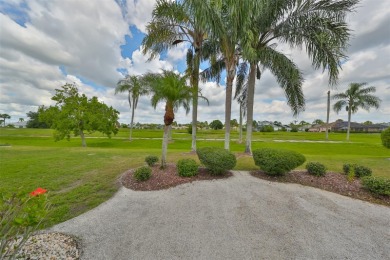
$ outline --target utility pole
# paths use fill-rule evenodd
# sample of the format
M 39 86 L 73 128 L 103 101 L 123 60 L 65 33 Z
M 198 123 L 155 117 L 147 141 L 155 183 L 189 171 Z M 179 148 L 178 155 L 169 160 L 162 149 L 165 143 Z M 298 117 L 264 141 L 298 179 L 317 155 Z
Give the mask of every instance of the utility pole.
M 328 131 L 329 133 L 329 122 L 330 106 L 330 89 L 327 93 L 327 113 L 326 128 L 326 140 L 328 140 L 329 135 Z

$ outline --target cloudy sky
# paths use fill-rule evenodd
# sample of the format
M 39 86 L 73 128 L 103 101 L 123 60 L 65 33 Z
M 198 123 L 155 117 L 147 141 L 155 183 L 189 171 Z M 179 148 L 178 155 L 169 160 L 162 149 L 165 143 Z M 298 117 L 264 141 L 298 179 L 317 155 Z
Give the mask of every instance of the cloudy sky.
M 21 118 L 28 119 L 26 115 L 27 111 L 36 111 L 39 105 L 52 105 L 51 97 L 55 88 L 59 88 L 66 83 L 76 83 L 81 92 L 91 97 L 96 96 L 102 101 L 120 111 L 120 122 L 127 123 L 131 120 L 126 95 L 115 95 L 114 90 L 117 81 L 127 73 L 138 75 L 149 71 L 157 72 L 161 69 L 171 69 L 183 72 L 185 63 L 184 59 L 186 51 L 184 46 L 177 48 L 150 62 L 142 55 L 140 45 L 145 32 L 145 27 L 150 20 L 155 0 L 99 0 L 91 1 L 69 0 L 0 0 L 0 113 L 9 113 L 13 122 Z M 336 87 L 331 89 L 331 93 L 344 92 L 350 82 L 365 82 L 377 88 L 377 94 L 382 100 L 381 109 L 368 112 L 361 110 L 352 117 L 352 121 L 361 122 L 369 120 L 375 122 L 390 122 L 390 1 L 378 0 L 363 0 L 354 13 L 349 15 L 347 20 L 353 33 L 348 52 L 348 58 L 342 66 L 339 83 Z M 291 57 L 298 65 L 304 74 L 305 82 L 303 88 L 307 103 L 305 112 L 294 118 L 285 100 L 283 93 L 270 73 L 265 72 L 261 80 L 256 83 L 256 91 L 254 113 L 255 120 L 275 120 L 289 123 L 294 120 L 311 122 L 316 119 L 326 120 L 326 93 L 329 89 L 326 73 L 311 68 L 310 62 L 304 52 L 279 45 L 278 48 Z M 199 121 L 224 120 L 225 89 L 223 81 L 218 87 L 215 82 L 201 83 L 202 93 L 210 100 L 210 105 L 200 104 L 199 111 Z M 152 109 L 149 97 L 140 98 L 135 121 L 145 123 L 150 122 L 161 123 L 165 105 L 160 105 L 156 111 Z M 175 117 L 179 123 L 190 123 L 192 114 L 186 115 L 181 109 Z M 338 115 L 331 111 L 330 122 L 340 118 L 347 120 L 347 114 L 343 111 Z M 232 118 L 238 118 L 238 105 L 233 101 Z

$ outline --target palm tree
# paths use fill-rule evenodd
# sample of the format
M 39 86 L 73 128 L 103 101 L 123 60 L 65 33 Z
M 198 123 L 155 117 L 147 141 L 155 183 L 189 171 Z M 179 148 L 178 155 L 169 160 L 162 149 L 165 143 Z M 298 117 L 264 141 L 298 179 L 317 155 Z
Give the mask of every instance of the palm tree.
M 214 1 L 184 0 L 193 7 L 194 14 L 208 31 L 209 35 L 209 40 L 214 49 L 210 57 L 211 67 L 202 72 L 206 80 L 215 78 L 219 81 L 221 71 L 226 69 L 226 88 L 225 111 L 225 141 L 224 148 L 229 150 L 230 146 L 230 125 L 232 98 L 232 92 L 233 82 L 236 75 L 237 67 L 239 63 L 241 52 L 238 44 L 243 36 L 246 28 L 250 28 L 251 17 L 247 15 L 249 11 L 253 9 L 258 4 L 257 1 L 237 0 Z
M 362 88 L 368 83 L 364 82 L 365 83 L 351 83 L 346 91 L 346 92 L 333 95 L 333 99 L 339 100 L 334 104 L 333 108 L 337 114 L 343 107 L 346 107 L 346 111 L 348 111 L 348 120 L 347 137 L 347 141 L 349 141 L 350 129 L 351 114 L 353 114 L 357 112 L 359 108 L 366 109 L 368 112 L 371 107 L 378 109 L 381 101 L 378 97 L 370 94 L 375 92 L 376 88 L 372 86 L 366 88 Z
M 190 88 L 186 83 L 187 77 L 178 75 L 172 71 L 163 70 L 162 74 L 156 73 L 148 73 L 144 75 L 142 81 L 148 87 L 152 93 L 151 103 L 155 110 L 158 103 L 162 101 L 165 102 L 164 129 L 164 133 L 162 145 L 161 169 L 166 167 L 166 160 L 168 141 L 169 129 L 173 122 L 175 117 L 174 112 L 178 110 L 182 106 L 188 114 L 190 108 L 190 100 L 192 99 L 193 93 Z
M 5 127 L 6 119 L 10 119 L 12 117 L 10 115 L 6 114 L 0 114 L 0 118 L 4 119 L 2 120 L 4 124 L 4 128 Z
M 251 143 L 253 112 L 254 95 L 256 78 L 260 79 L 261 75 L 260 66 L 271 71 L 284 91 L 289 105 L 295 115 L 304 110 L 305 101 L 302 89 L 303 77 L 297 66 L 284 54 L 276 50 L 276 41 L 287 43 L 292 47 L 305 48 L 314 68 L 320 68 L 327 69 L 329 74 L 329 81 L 331 85 L 336 83 L 338 76 L 340 60 L 345 57 L 344 52 L 350 35 L 345 20 L 345 16 L 357 4 L 359 0 L 325 0 L 321 1 L 305 0 L 276 0 L 272 1 L 260 1 L 257 6 L 246 13 L 254 22 L 245 29 L 246 33 L 240 42 L 244 59 L 250 63 L 250 69 L 248 81 L 247 114 L 247 136 L 245 152 L 251 154 Z
M 130 132 L 129 139 L 131 142 L 132 138 L 132 133 L 134 118 L 135 108 L 136 110 L 138 102 L 140 95 L 145 95 L 149 92 L 141 84 L 139 76 L 134 76 L 127 75 L 125 78 L 118 81 L 117 86 L 115 90 L 115 94 L 119 93 L 128 92 L 128 99 L 129 105 L 132 111 L 130 126 Z
M 147 34 L 143 40 L 144 54 L 151 50 L 151 59 L 155 57 L 157 54 L 172 48 L 181 43 L 189 43 L 191 47 L 187 50 L 187 73 L 190 79 L 190 83 L 194 93 L 198 93 L 199 74 L 199 70 L 203 46 L 206 34 L 198 22 L 198 18 L 193 15 L 190 7 L 179 2 L 164 0 L 159 0 L 154 8 L 152 21 L 147 26 Z M 196 141 L 198 96 L 193 94 L 192 103 L 192 151 L 196 151 Z

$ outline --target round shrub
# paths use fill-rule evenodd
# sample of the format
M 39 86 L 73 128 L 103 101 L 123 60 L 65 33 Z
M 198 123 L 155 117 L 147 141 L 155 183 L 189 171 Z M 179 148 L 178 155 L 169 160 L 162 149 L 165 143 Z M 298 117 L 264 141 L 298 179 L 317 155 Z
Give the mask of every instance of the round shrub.
M 151 167 L 155 165 L 158 161 L 159 160 L 157 156 L 151 155 L 150 155 L 145 158 L 145 162 Z
M 205 147 L 197 149 L 197 154 L 200 161 L 211 173 L 216 175 L 223 174 L 226 170 L 230 170 L 234 168 L 236 164 L 236 157 L 230 152 L 222 148 L 212 147 Z
M 324 176 L 326 173 L 326 167 L 322 164 L 318 162 L 309 162 L 306 164 L 306 168 L 308 172 L 308 173 L 317 176 Z
M 371 176 L 372 174 L 372 170 L 369 168 L 364 166 L 356 165 L 354 168 L 354 173 L 356 177 L 361 178 L 359 177 Z
M 364 187 L 370 191 L 375 194 L 380 195 L 390 196 L 390 179 L 383 178 L 370 176 L 368 176 L 361 179 L 361 182 L 363 186 Z
M 138 181 L 144 181 L 148 180 L 151 176 L 152 172 L 151 168 L 147 167 L 148 166 L 143 166 L 135 170 L 133 177 Z
M 270 175 L 283 175 L 288 172 L 301 165 L 305 162 L 306 158 L 301 154 L 294 151 L 279 149 L 265 148 L 261 148 L 263 149 L 258 149 L 253 151 L 253 158 L 256 165 L 260 167 L 260 169 L 264 171 Z
M 178 161 L 177 165 L 178 175 L 184 177 L 190 177 L 194 176 L 198 174 L 198 165 L 195 160 L 191 159 L 182 159 Z
M 390 127 L 386 129 L 387 130 L 382 131 L 381 136 L 382 143 L 386 148 L 390 149 Z

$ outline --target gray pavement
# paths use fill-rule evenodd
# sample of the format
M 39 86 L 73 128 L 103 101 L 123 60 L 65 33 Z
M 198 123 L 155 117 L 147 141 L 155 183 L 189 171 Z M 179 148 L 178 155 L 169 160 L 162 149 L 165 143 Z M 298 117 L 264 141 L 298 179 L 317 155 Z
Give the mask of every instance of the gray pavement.
M 83 259 L 365 259 L 390 259 L 390 208 L 361 201 L 317 189 L 294 184 L 275 183 L 255 178 L 244 172 L 235 171 L 233 177 L 224 180 L 204 181 L 181 185 L 167 190 L 144 192 L 121 188 L 115 196 L 98 207 L 82 215 L 53 227 L 52 230 L 68 233 L 79 237 L 83 246 Z

